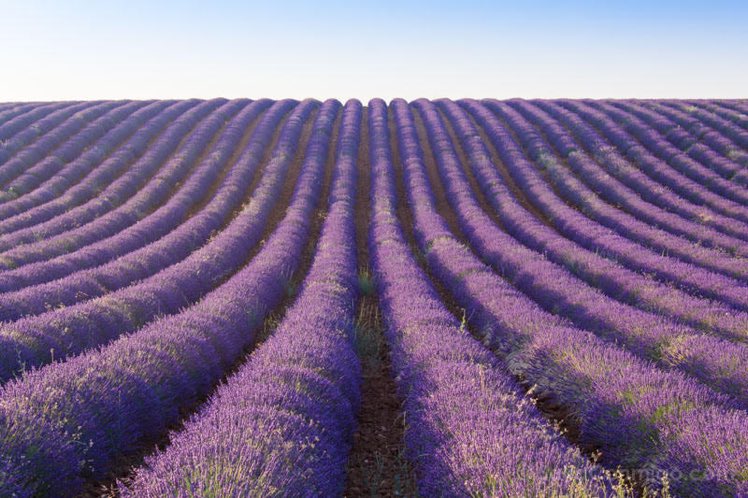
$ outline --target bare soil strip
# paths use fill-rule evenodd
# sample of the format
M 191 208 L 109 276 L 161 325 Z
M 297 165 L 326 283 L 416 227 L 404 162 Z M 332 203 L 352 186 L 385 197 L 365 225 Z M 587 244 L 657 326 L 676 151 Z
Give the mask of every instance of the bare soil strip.
M 368 139 L 368 112 L 364 107 L 359 155 L 358 197 L 356 207 L 357 254 L 360 268 L 359 283 L 362 297 L 359 303 L 356 330 L 356 347 L 362 366 L 362 400 L 348 468 L 348 479 L 345 497 L 375 497 L 417 496 L 413 471 L 404 457 L 404 420 L 401 403 L 391 374 L 390 353 L 383 335 L 384 327 L 372 275 L 369 270 L 368 237 L 368 228 L 370 220 L 370 169 Z

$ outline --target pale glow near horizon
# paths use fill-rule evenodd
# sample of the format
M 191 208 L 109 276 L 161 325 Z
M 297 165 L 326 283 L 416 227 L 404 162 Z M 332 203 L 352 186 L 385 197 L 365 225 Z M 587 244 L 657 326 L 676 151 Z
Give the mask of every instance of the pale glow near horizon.
M 93 2 L 88 0 L 0 2 L 0 101 L 136 98 L 240 97 L 361 99 L 493 97 L 748 98 L 748 6 L 736 1 L 629 1 L 612 7 L 609 2 L 574 1 L 560 2 L 527 0 L 523 2 L 447 1 L 366 2 L 354 4 L 331 0 L 309 2 Z

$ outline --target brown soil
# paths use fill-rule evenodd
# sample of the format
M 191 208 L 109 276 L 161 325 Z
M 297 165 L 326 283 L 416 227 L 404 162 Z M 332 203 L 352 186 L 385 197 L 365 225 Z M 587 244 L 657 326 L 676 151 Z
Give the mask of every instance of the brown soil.
M 404 438 L 405 422 L 401 404 L 392 375 L 389 351 L 383 336 L 383 325 L 376 297 L 372 295 L 364 297 L 359 306 L 356 345 L 362 364 L 362 384 L 361 389 L 362 401 L 358 417 L 358 426 L 353 438 L 353 445 L 348 464 L 348 480 L 344 497 L 416 496 L 415 479 L 411 468 L 405 457 Z
M 356 232 L 362 296 L 358 309 L 356 346 L 362 367 L 361 405 L 348 466 L 348 481 L 344 495 L 348 497 L 399 496 L 416 496 L 414 474 L 404 456 L 404 419 L 401 405 L 392 376 L 389 352 L 383 333 L 384 327 L 373 282 L 369 272 L 368 229 L 370 214 L 369 190 L 370 186 L 370 173 L 367 112 L 363 113 L 359 157 L 358 200 L 356 208 Z

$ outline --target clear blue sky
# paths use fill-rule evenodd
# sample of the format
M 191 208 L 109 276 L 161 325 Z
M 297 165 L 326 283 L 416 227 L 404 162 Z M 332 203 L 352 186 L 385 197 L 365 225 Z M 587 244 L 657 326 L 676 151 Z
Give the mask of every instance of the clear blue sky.
M 247 2 L 214 1 L 0 0 L 0 101 L 118 98 L 251 97 L 381 98 L 452 97 L 748 97 L 748 1 L 637 0 L 601 1 L 516 0 L 512 2 L 467 0 L 349 2 L 332 0 Z

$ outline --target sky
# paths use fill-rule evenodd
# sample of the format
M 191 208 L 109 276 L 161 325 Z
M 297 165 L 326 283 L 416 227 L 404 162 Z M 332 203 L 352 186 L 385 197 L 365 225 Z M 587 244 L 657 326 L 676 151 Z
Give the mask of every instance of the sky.
M 687 98 L 748 98 L 748 1 L 669 0 L 569 1 L 532 0 L 392 1 L 362 2 L 327 0 L 307 1 L 239 1 L 0 0 L 0 101 L 240 97 L 361 99 L 494 97 Z

